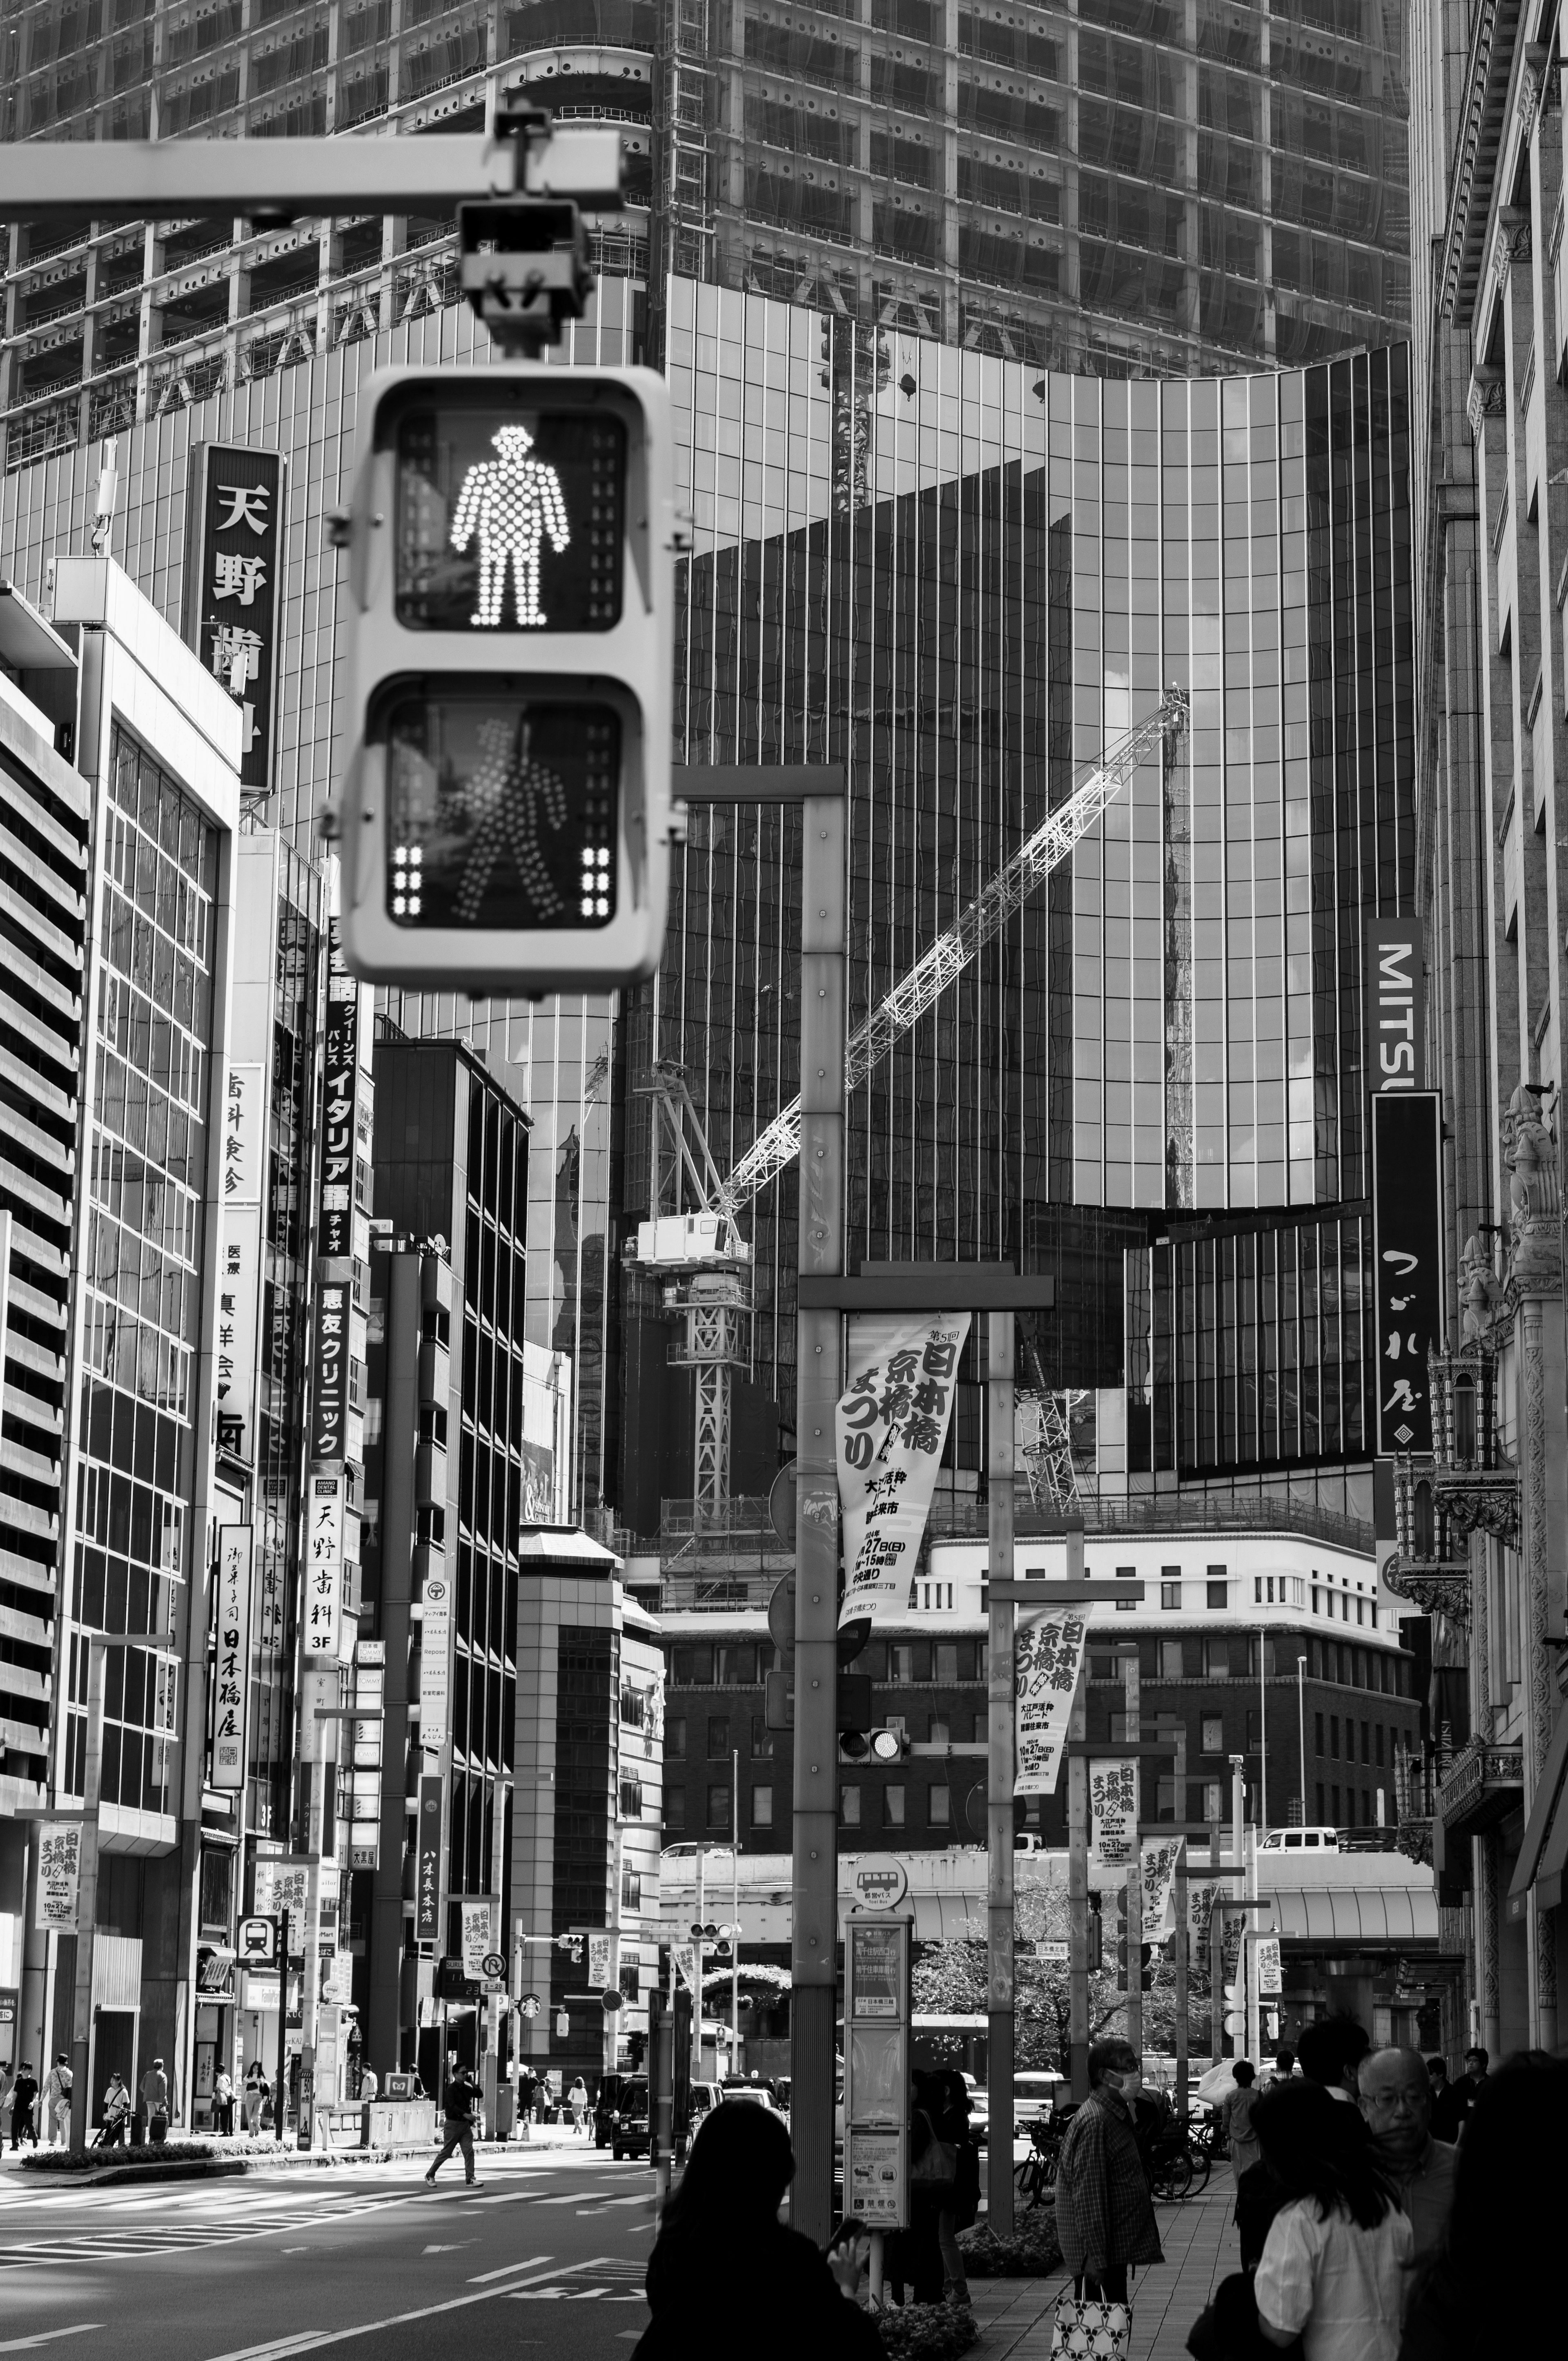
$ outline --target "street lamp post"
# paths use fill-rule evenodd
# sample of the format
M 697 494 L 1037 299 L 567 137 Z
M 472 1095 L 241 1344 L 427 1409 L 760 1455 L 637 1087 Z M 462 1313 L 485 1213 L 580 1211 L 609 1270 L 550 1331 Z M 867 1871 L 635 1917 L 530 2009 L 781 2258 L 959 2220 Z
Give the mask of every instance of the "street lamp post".
M 1302 1825 L 1306 1825 L 1305 1730 L 1304 1706 L 1304 1675 L 1307 1659 L 1305 1653 L 1299 1653 L 1297 1658 L 1298 1671 L 1299 1732 L 1299 1777 Z
M 81 1854 L 78 1884 L 76 1952 L 72 2032 L 71 2154 L 85 2154 L 90 2113 L 96 1905 L 106 1657 L 108 1650 L 140 1647 L 168 1662 L 178 1661 L 164 1635 L 150 1633 L 109 1634 L 90 1633 L 85 1636 L 89 1653 L 87 1715 Z

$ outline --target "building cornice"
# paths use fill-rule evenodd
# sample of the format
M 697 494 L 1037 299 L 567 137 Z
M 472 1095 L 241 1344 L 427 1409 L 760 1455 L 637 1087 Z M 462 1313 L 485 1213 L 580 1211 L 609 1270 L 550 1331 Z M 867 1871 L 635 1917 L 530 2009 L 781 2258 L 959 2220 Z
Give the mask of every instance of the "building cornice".
M 1488 227 L 1492 217 L 1497 163 L 1508 123 L 1507 100 L 1514 73 L 1521 8 L 1520 0 L 1476 0 L 1466 63 L 1438 277 L 1440 315 L 1463 328 L 1471 325 L 1489 256 Z

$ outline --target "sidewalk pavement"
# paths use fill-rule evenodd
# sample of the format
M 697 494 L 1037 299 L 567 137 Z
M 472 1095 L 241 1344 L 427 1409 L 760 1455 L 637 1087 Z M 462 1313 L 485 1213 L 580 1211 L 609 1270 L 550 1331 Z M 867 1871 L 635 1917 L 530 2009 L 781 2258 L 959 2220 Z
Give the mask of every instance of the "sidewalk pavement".
M 1156 2208 L 1165 2262 L 1136 2272 L 1132 2290 L 1133 2326 L 1129 2361 L 1187 2361 L 1186 2340 L 1190 2328 L 1209 2301 L 1219 2280 L 1239 2268 L 1239 2250 L 1233 2221 L 1234 2184 L 1229 2165 L 1220 2164 L 1202 2194 Z M 1072 2284 L 1064 2272 L 1041 2279 L 971 2279 L 970 2293 L 982 2336 L 981 2361 L 1049 2361 L 1057 2300 Z

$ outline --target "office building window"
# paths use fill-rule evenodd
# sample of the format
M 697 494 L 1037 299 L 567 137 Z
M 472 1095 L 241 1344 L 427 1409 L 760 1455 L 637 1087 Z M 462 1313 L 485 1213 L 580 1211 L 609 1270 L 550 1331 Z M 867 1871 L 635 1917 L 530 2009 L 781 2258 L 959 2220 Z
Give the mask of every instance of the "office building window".
M 1223 1578 L 1218 1579 L 1209 1578 L 1206 1584 L 1206 1604 L 1209 1609 L 1223 1610 L 1228 1605 L 1228 1584 Z
M 932 1715 L 929 1720 L 929 1743 L 946 1745 L 952 1743 L 949 1721 L 947 1716 Z
M 1375 1756 L 1376 1766 L 1380 1768 L 1385 1767 L 1385 1727 L 1377 1724 L 1375 1730 Z
M 1122 1581 L 1135 1582 L 1137 1576 L 1136 1566 L 1117 1565 L 1114 1570 L 1115 1578 Z M 1117 1611 L 1133 1611 L 1137 1602 L 1132 1598 L 1116 1599 L 1115 1604 Z
M 715 1685 L 725 1687 L 755 1686 L 758 1679 L 757 1648 L 755 1643 L 718 1643 L 715 1648 Z
M 1157 1780 L 1157 1817 L 1163 1820 L 1174 1820 L 1176 1817 L 1176 1782 L 1173 1776 L 1160 1775 Z
M 753 1760 L 772 1760 L 774 1754 L 773 1733 L 767 1728 L 765 1716 L 753 1714 L 751 1718 L 751 1755 Z
M 1361 1760 L 1364 1764 L 1369 1764 L 1372 1760 L 1370 1725 L 1364 1719 L 1361 1724 Z
M 666 1761 L 685 1761 L 686 1754 L 687 1734 L 686 1719 L 684 1716 L 669 1719 L 665 1726 L 664 1756 Z
M 845 1784 L 839 1788 L 839 1822 L 846 1827 L 860 1827 L 861 1817 L 861 1788 L 857 1784 Z
M 1181 1604 L 1181 1587 L 1179 1579 L 1170 1580 L 1161 1579 L 1161 1608 L 1166 1610 L 1179 1610 Z
M 950 1824 L 950 1790 L 947 1784 L 933 1784 L 927 1790 L 927 1817 L 930 1828 L 945 1828 Z
M 1183 1642 L 1178 1639 L 1162 1641 L 1159 1644 L 1161 1677 L 1168 1680 L 1183 1678 L 1184 1673 Z
M 641 1783 L 637 1778 L 622 1778 L 620 1783 L 620 1815 L 624 1819 L 637 1819 L 642 1817 L 642 1791 Z
M 1325 1798 L 1325 1788 L 1323 1783 L 1318 1782 L 1316 1785 L 1316 1812 L 1317 1823 L 1321 1826 L 1324 1824 L 1326 1819 Z
M 935 1648 L 935 1675 L 938 1682 L 946 1685 L 956 1685 L 959 1680 L 959 1650 L 957 1642 L 938 1642 Z
M 710 1718 L 707 1722 L 707 1754 L 709 1761 L 724 1759 L 730 1752 L 730 1723 L 728 1716 Z
M 1340 1760 L 1340 1723 L 1339 1717 L 1331 1715 L 1329 1719 L 1329 1733 L 1330 1739 L 1329 1752 L 1332 1759 Z
M 1208 1639 L 1203 1642 L 1205 1675 L 1211 1679 L 1227 1679 L 1232 1670 L 1230 1642 L 1223 1639 Z
M 726 1830 L 729 1828 L 731 1797 L 729 1784 L 713 1784 L 707 1787 L 707 1825 L 710 1828 Z
M 679 1786 L 666 1786 L 663 1792 L 663 1828 L 667 1832 L 683 1831 L 686 1824 L 686 1799 L 685 1787 Z
M 621 1903 L 623 1909 L 633 1912 L 640 1912 L 641 1907 L 641 1872 L 630 1864 L 623 1864 L 621 1878 Z
M 678 1687 L 713 1685 L 713 1649 L 711 1644 L 696 1644 L 689 1647 L 677 1647 L 673 1651 L 672 1685 Z
M 1315 1752 L 1321 1758 L 1326 1752 L 1325 1741 L 1325 1717 L 1321 1711 L 1314 1716 L 1315 1727 Z
M 902 1829 L 905 1824 L 905 1787 L 902 1784 L 889 1784 L 883 1789 L 883 1823 L 885 1828 Z
M 751 1823 L 754 1829 L 771 1829 L 773 1824 L 773 1792 L 771 1785 L 751 1787 Z
M 1221 1782 L 1210 1782 L 1203 1784 L 1203 1819 L 1211 1825 L 1223 1817 L 1223 1789 Z
M 1222 1753 L 1225 1751 L 1223 1720 L 1222 1717 L 1204 1715 L 1201 1720 L 1201 1751 L 1206 1753 Z
M 1337 1827 L 1341 1821 L 1341 1790 L 1339 1784 L 1333 1784 L 1330 1790 L 1332 1824 Z

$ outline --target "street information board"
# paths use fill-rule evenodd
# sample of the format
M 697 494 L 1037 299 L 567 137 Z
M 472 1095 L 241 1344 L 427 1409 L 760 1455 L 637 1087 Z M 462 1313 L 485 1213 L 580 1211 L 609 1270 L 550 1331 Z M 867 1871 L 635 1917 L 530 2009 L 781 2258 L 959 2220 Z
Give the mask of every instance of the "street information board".
M 847 1920 L 844 2077 L 844 2211 L 877 2232 L 908 2226 L 911 1991 L 911 1919 L 880 1915 Z

